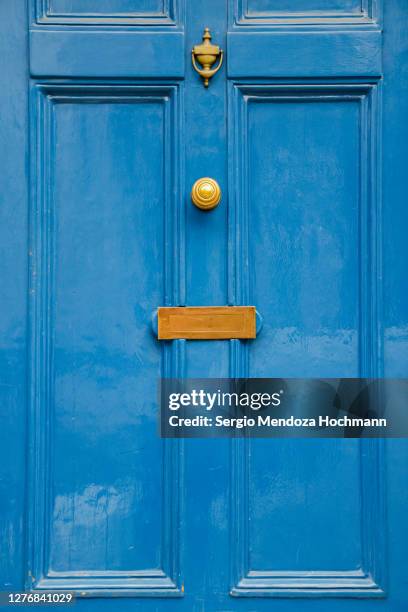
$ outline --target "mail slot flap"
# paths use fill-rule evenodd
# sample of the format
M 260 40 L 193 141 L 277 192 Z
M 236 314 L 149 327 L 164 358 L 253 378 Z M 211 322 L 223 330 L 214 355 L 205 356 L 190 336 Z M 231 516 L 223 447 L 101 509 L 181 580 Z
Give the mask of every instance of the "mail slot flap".
M 254 306 L 222 306 L 218 307 L 159 307 L 158 312 L 158 338 L 162 340 L 179 339 L 250 339 L 256 337 L 256 310 Z

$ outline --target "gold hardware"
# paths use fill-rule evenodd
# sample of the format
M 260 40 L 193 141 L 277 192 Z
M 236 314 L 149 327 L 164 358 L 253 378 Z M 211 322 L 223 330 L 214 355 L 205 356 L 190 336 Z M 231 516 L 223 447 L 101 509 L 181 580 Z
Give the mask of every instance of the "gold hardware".
M 205 210 L 210 210 L 216 207 L 219 203 L 221 199 L 221 190 L 218 184 L 215 180 L 208 177 L 198 179 L 194 184 L 191 193 L 192 202 L 199 208 Z
M 227 306 L 213 307 L 158 307 L 158 339 L 164 340 L 177 339 L 251 339 L 256 337 L 256 310 L 254 306 Z
M 194 68 L 202 77 L 204 81 L 204 86 L 208 87 L 210 78 L 220 69 L 223 61 L 223 52 L 219 46 L 211 44 L 211 36 L 209 28 L 205 28 L 202 43 L 198 45 L 195 45 L 192 51 L 192 63 Z M 212 69 L 213 65 L 216 61 L 218 57 L 219 63 L 217 67 Z M 203 67 L 201 68 L 197 67 L 196 58 Z

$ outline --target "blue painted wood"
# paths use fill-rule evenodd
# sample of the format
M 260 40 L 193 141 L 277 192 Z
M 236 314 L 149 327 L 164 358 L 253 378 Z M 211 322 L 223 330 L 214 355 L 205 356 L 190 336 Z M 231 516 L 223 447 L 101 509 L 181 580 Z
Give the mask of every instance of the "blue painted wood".
M 299 32 L 277 32 L 273 34 L 269 32 L 260 32 L 250 33 L 246 30 L 228 33 L 228 76 L 232 78 L 272 78 L 365 77 L 381 77 L 381 36 L 379 31 L 349 32 L 318 32 L 314 34 Z M 257 53 L 247 53 L 252 46 L 257 49 Z
M 232 376 L 296 376 L 301 371 L 307 376 L 321 376 L 321 372 L 347 372 L 347 376 L 381 372 L 382 360 L 379 321 L 380 304 L 378 238 L 381 233 L 377 184 L 379 171 L 376 145 L 378 129 L 378 86 L 306 84 L 231 86 L 231 110 L 238 119 L 229 138 L 236 143 L 231 178 L 235 228 L 230 232 L 231 250 L 235 255 L 235 281 L 231 286 L 231 300 L 258 304 L 265 320 L 261 336 L 247 348 L 234 347 Z M 334 443 L 283 441 L 278 451 L 267 442 L 236 440 L 232 456 L 234 470 L 231 485 L 237 510 L 233 520 L 233 595 L 240 597 L 266 596 L 331 596 L 380 597 L 384 596 L 384 541 L 378 525 L 384 523 L 381 447 L 375 442 L 368 446 L 355 441 Z M 344 498 L 355 500 L 343 514 L 337 516 L 335 533 L 329 527 Z M 331 491 L 323 505 L 312 497 L 322 491 Z M 368 269 L 367 257 L 355 258 L 358 250 L 372 253 Z M 279 548 L 279 561 L 269 552 Z M 362 531 L 361 514 L 368 518 Z M 238 228 L 250 226 L 250 231 L 242 233 Z M 310 567 L 321 568 L 311 574 Z M 376 516 L 368 511 L 376 507 Z M 294 534 L 289 543 L 287 533 Z
M 180 18 L 180 3 L 176 0 L 84 0 L 38 0 L 33 7 L 33 21 L 38 24 L 44 24 L 48 25 L 55 24 L 99 25 L 103 24 L 128 25 L 175 25 Z
M 361 12 L 362 6 L 361 0 L 305 0 L 297 1 L 295 5 L 289 0 L 246 0 L 246 10 L 250 13 L 275 13 L 279 12 L 288 13 L 293 12 L 304 13 L 322 11 L 346 13 L 356 13 Z
M 85 15 L 94 13 L 109 14 L 116 14 L 120 12 L 138 15 L 151 14 L 162 14 L 165 12 L 166 4 L 163 0 L 119 0 L 81 0 L 46 0 L 45 7 L 46 11 L 52 14 L 58 14 L 67 15 L 74 14 Z
M 231 87 L 231 111 L 239 118 L 231 133 L 237 144 L 233 168 L 231 195 L 236 206 L 230 234 L 231 250 L 235 252 L 236 261 L 231 263 L 231 301 L 257 304 L 264 319 L 264 330 L 258 342 L 252 346 L 255 362 L 251 376 L 267 376 L 270 369 L 287 376 L 303 370 L 305 376 L 322 376 L 324 372 L 340 370 L 351 376 L 376 376 L 382 373 L 381 312 L 381 262 L 379 237 L 382 232 L 379 193 L 379 163 L 376 145 L 379 127 L 378 103 L 379 85 L 304 84 Z M 296 294 L 300 297 L 292 307 L 292 327 L 281 327 L 281 322 L 287 323 L 287 304 Z M 314 334 L 324 328 L 324 347 Z M 275 250 L 266 258 L 265 244 L 275 245 Z M 372 255 L 355 259 L 356 248 Z M 315 340 L 318 345 L 315 360 L 312 356 Z M 240 228 L 248 227 L 251 222 L 251 231 L 243 234 Z M 331 292 L 326 296 L 325 288 L 330 282 Z M 316 133 L 315 123 L 322 125 L 322 130 Z M 279 180 L 284 173 L 288 183 Z M 264 170 L 265 166 L 272 168 L 267 175 Z M 340 295 L 344 305 L 339 305 Z
M 143 32 L 137 34 L 126 32 L 107 33 L 101 32 L 96 36 L 93 32 L 85 32 L 72 30 L 64 31 L 55 31 L 36 29 L 30 33 L 30 72 L 35 77 L 104 77 L 175 78 L 184 76 L 184 52 L 183 35 L 179 32 L 157 32 L 150 34 Z
M 371 12 L 373 3 L 371 0 L 299 0 L 295 3 L 290 0 L 237 0 L 236 4 L 244 16 L 249 19 L 260 18 L 268 20 L 275 18 L 285 19 L 286 18 L 298 19 L 319 18 L 330 17 L 335 19 L 360 18 L 366 16 Z
M 358 25 L 369 24 L 375 25 L 380 13 L 380 3 L 376 0 L 298 0 L 294 3 L 290 0 L 230 0 L 230 13 L 235 24 L 252 26 L 256 25 L 269 26 L 289 25 L 304 27 L 310 25 L 318 26 L 323 24 L 340 25 L 346 26 L 350 24 Z
M 405 64 L 407 6 L 403 0 L 385 3 L 383 17 L 377 0 L 299 0 L 295 5 L 284 0 L 208 0 L 204 3 L 148 0 L 102 1 L 31 0 L 27 20 L 24 3 L 1 3 L 0 31 L 2 88 L 0 121 L 3 194 L 1 205 L 1 361 L 0 532 L 5 553 L 0 555 L 0 589 L 74 589 L 83 611 L 267 612 L 274 607 L 281 612 L 401 610 L 406 607 L 407 477 L 407 441 L 307 440 L 212 440 L 160 441 L 156 432 L 158 376 L 304 376 L 407 375 L 406 225 L 407 91 Z M 255 341 L 157 342 L 150 326 L 158 305 L 256 304 L 262 326 Z M 227 62 L 206 90 L 189 63 L 190 48 L 200 40 L 204 26 L 210 26 L 215 42 L 226 49 Z M 221 205 L 207 215 L 191 205 L 189 193 L 195 179 L 208 175 L 218 180 L 223 192 Z
M 39 87 L 33 90 L 33 105 L 38 117 L 32 140 L 33 172 L 43 180 L 33 183 L 32 268 L 31 431 L 37 441 L 31 453 L 29 532 L 31 589 L 80 589 L 89 594 L 120 591 L 140 595 L 180 595 L 178 560 L 178 536 L 180 485 L 178 445 L 163 443 L 156 436 L 155 400 L 157 378 L 176 374 L 168 365 L 168 347 L 159 344 L 145 324 L 156 304 L 179 302 L 178 269 L 171 264 L 180 247 L 180 233 L 173 230 L 179 204 L 170 195 L 177 193 L 178 178 L 165 170 L 167 162 L 177 168 L 177 88 L 133 87 Z M 169 263 L 152 274 L 148 262 L 165 259 Z M 132 305 L 133 287 L 140 286 L 144 298 Z M 96 438 L 87 434 L 95 425 L 101 419 Z M 119 454 L 116 443 L 119 431 L 124 431 Z M 150 232 L 139 233 L 142 226 L 150 227 Z M 121 302 L 111 309 L 119 295 Z M 131 185 L 141 185 L 136 192 Z
M 28 58 L 26 53 L 27 37 L 25 21 L 26 17 L 26 3 L 1 3 L 0 8 L 0 68 L 3 81 L 0 96 L 0 138 L 2 145 L 0 149 L 1 176 L 0 201 L 0 338 L 0 537 L 1 541 L 0 566 L 0 590 L 20 590 L 25 572 L 24 519 L 26 505 L 25 490 L 27 440 L 26 436 L 27 372 L 27 265 L 28 224 L 27 215 L 28 179 L 28 149 L 27 84 L 26 79 Z

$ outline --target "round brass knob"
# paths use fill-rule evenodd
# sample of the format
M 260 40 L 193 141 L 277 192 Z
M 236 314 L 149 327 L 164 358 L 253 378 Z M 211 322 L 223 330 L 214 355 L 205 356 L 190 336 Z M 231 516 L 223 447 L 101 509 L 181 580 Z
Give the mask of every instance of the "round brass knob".
M 216 207 L 219 203 L 221 199 L 221 191 L 217 182 L 211 178 L 205 177 L 199 179 L 194 183 L 191 194 L 192 201 L 194 205 L 203 210 L 210 210 Z

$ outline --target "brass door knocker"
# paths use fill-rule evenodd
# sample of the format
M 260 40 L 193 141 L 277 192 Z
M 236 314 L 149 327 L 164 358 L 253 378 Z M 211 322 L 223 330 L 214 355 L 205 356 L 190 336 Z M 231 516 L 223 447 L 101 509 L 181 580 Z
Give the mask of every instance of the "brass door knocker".
M 205 28 L 203 36 L 203 40 L 201 44 L 195 45 L 192 51 L 192 63 L 195 70 L 200 74 L 204 81 L 204 86 L 208 87 L 210 78 L 220 69 L 223 61 L 223 52 L 219 46 L 211 44 L 211 36 L 209 28 Z M 218 58 L 219 62 L 215 69 L 212 67 Z M 196 59 L 202 65 L 202 69 L 197 66 Z

